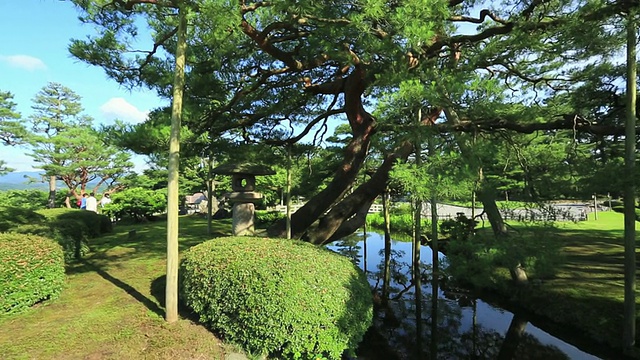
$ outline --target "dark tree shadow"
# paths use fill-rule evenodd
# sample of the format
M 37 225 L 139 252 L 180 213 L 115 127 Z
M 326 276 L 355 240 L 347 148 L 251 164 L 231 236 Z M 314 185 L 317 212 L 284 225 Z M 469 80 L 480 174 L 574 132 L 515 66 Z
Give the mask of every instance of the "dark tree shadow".
M 162 308 L 166 308 L 166 275 L 162 275 L 151 282 L 150 291 L 151 295 L 155 298 Z M 178 311 L 179 315 L 183 318 L 188 319 L 196 323 L 200 324 L 199 320 L 199 316 L 195 313 L 180 300 L 178 303 Z M 164 310 L 162 315 L 164 316 Z
M 94 271 L 103 278 L 123 290 L 156 314 L 163 317 L 165 316 L 165 310 L 158 305 L 159 304 L 150 299 L 130 285 L 114 277 L 107 272 L 101 268 L 91 264 L 85 261 L 82 261 L 83 267 L 88 270 Z

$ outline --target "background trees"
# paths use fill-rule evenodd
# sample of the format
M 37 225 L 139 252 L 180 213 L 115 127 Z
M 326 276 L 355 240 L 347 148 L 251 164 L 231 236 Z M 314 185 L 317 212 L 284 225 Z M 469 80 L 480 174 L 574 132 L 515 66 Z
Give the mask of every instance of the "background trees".
M 66 206 L 70 206 L 68 200 L 70 196 L 79 198 L 91 183 L 94 191 L 102 187 L 115 187 L 119 178 L 132 169 L 133 165 L 129 160 L 129 155 L 106 142 L 102 133 L 92 127 L 92 119 L 81 114 L 82 108 L 79 96 L 70 89 L 58 83 L 49 83 L 34 98 L 34 113 L 26 122 L 26 127 L 8 130 L 14 138 L 28 145 L 31 156 L 49 180 L 49 207 L 56 207 L 56 183 L 61 180 L 68 188 Z
M 204 0 L 192 3 L 186 83 L 184 127 L 206 139 L 239 139 L 244 143 L 282 144 L 305 141 L 319 146 L 326 139 L 328 125 L 335 120 L 345 125 L 338 156 L 329 156 L 334 167 L 303 208 L 293 215 L 293 236 L 324 244 L 364 223 L 361 213 L 385 188 L 393 165 L 408 158 L 415 148 L 407 136 L 423 125 L 435 128 L 428 138 L 438 137 L 461 154 L 470 170 L 478 175 L 477 190 L 490 216 L 497 234 L 506 231 L 495 205 L 496 195 L 527 199 L 580 196 L 592 191 L 604 191 L 607 186 L 597 179 L 616 166 L 617 141 L 623 137 L 619 121 L 620 71 L 615 55 L 625 42 L 617 23 L 627 4 L 589 4 L 554 2 L 506 2 L 473 6 L 460 1 L 347 2 L 283 1 L 277 3 Z M 175 47 L 175 24 L 164 20 L 172 17 L 171 2 L 157 7 L 144 1 L 115 2 L 103 7 L 97 2 L 78 2 L 84 21 L 95 24 L 105 31 L 87 40 L 72 42 L 71 51 L 78 58 L 101 67 L 116 80 L 128 85 L 146 84 L 165 96 Z M 134 52 L 133 39 L 143 22 L 151 29 L 154 43 L 147 53 Z M 415 98 L 424 110 L 420 126 L 407 121 L 415 109 Z M 376 157 L 377 165 L 365 182 L 362 175 L 367 159 Z M 378 141 L 385 144 L 383 153 L 371 153 L 371 145 Z M 392 98 L 385 116 L 376 115 L 388 97 Z M 272 234 L 284 234 L 284 224 L 279 223 L 270 229 Z
M 12 100 L 13 96 L 10 92 L 0 91 L 0 143 L 6 145 L 15 145 L 24 134 L 25 128 L 20 124 L 21 115 L 14 110 L 16 105 Z M 4 160 L 0 160 L 0 176 L 8 172 L 13 170 L 5 166 L 6 162 Z

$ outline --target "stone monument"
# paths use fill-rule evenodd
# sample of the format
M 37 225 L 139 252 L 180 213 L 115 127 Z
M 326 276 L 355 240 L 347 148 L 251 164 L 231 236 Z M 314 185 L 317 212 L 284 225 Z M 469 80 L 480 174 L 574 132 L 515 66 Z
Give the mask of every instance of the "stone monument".
M 272 175 L 276 173 L 268 167 L 256 164 L 224 164 L 217 167 L 212 170 L 216 174 L 232 176 L 232 188 L 233 192 L 229 195 L 229 200 L 233 206 L 232 213 L 232 234 L 235 236 L 254 235 L 254 221 L 255 203 L 262 198 L 262 194 L 255 191 L 255 177 L 258 175 Z

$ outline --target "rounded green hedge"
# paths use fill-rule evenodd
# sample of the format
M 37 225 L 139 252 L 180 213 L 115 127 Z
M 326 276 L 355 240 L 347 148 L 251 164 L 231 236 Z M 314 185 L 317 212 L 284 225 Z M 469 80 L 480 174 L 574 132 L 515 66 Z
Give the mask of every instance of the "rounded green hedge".
M 17 226 L 28 224 L 42 223 L 46 220 L 44 216 L 30 209 L 10 206 L 0 206 L 0 232 L 5 232 Z
M 64 259 L 61 246 L 51 239 L 34 235 L 1 233 L 0 238 L 0 293 L 0 314 L 16 313 L 22 311 L 35 304 L 44 300 L 57 298 L 62 290 L 65 278 Z
M 241 237 L 230 237 L 211 240 L 193 247 L 186 251 L 181 265 L 181 295 L 186 304 L 200 316 L 200 320 L 213 330 L 221 333 L 227 341 L 237 343 L 253 354 L 267 354 L 276 358 L 295 359 L 315 358 L 319 356 L 331 359 L 340 359 L 342 353 L 354 351 L 371 324 L 373 311 L 371 292 L 365 274 L 346 258 L 323 248 L 299 241 Z
M 113 230 L 111 221 L 108 216 L 95 213 L 95 212 L 86 210 L 62 208 L 57 208 L 53 209 L 47 209 L 39 210 L 36 212 L 46 217 L 50 222 L 54 222 L 58 220 L 73 220 L 81 222 L 86 225 L 89 232 L 88 234 L 89 238 L 94 238 L 99 236 L 102 234 L 111 232 Z
M 62 246 L 64 254 L 65 261 L 69 261 L 73 259 L 80 259 L 90 252 L 88 240 L 89 229 L 83 222 L 70 219 L 54 219 L 45 224 L 31 224 L 21 225 L 11 229 L 10 232 L 14 233 L 38 235 L 56 240 Z

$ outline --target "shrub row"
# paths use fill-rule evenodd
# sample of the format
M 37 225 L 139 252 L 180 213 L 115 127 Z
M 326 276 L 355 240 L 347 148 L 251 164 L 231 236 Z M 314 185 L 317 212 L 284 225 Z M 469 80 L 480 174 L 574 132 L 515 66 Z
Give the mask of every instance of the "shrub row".
M 272 357 L 282 359 L 314 359 L 318 357 L 340 359 L 342 353 L 353 351 L 372 322 L 372 301 L 370 289 L 365 275 L 346 258 L 323 248 L 297 241 L 256 238 L 229 237 L 216 239 L 198 245 L 185 252 L 181 267 L 181 296 L 207 326 L 223 335 L 226 340 L 242 345 L 248 352 L 256 354 L 267 354 Z
M 50 209 L 38 210 L 37 213 L 42 214 L 50 222 L 54 222 L 72 220 L 83 224 L 88 232 L 87 234 L 89 238 L 94 238 L 102 234 L 111 232 L 113 230 L 111 220 L 107 216 L 98 214 L 94 212 L 79 209 L 57 208 L 55 209 Z
M 48 237 L 55 240 L 62 246 L 65 259 L 79 258 L 89 251 L 88 239 L 96 237 L 103 233 L 112 231 L 112 225 L 108 217 L 84 210 L 62 208 L 33 211 L 28 209 L 15 207 L 0 207 L 0 232 L 9 232 L 21 234 L 30 234 Z
M 255 212 L 255 225 L 259 227 L 267 227 L 277 221 L 285 218 L 286 214 L 277 211 L 257 210 Z
M 10 190 L 0 191 L 0 204 L 7 207 L 17 207 L 35 210 L 45 208 L 48 206 L 49 198 L 49 192 L 39 189 L 26 189 L 22 190 Z M 63 191 L 57 191 L 56 194 L 55 204 L 62 206 L 65 202 L 67 193 Z
M 390 214 L 390 230 L 393 232 L 397 232 L 402 233 L 411 234 L 413 230 L 413 218 L 411 214 Z M 384 229 L 384 216 L 380 212 L 375 214 L 368 214 L 366 221 L 367 225 L 379 229 Z M 423 218 L 421 221 L 421 225 L 424 230 L 430 228 L 430 220 Z
M 111 203 L 107 204 L 102 210 L 103 213 L 111 218 L 120 219 L 127 218 L 137 222 L 152 220 L 155 214 L 166 212 L 167 205 L 166 190 L 150 190 L 142 188 L 129 188 L 123 191 L 117 192 L 111 195 Z
M 56 298 L 62 290 L 65 274 L 63 252 L 61 246 L 52 239 L 34 235 L 0 233 L 0 285 L 0 311 L 1 315 L 20 312 L 41 301 Z

